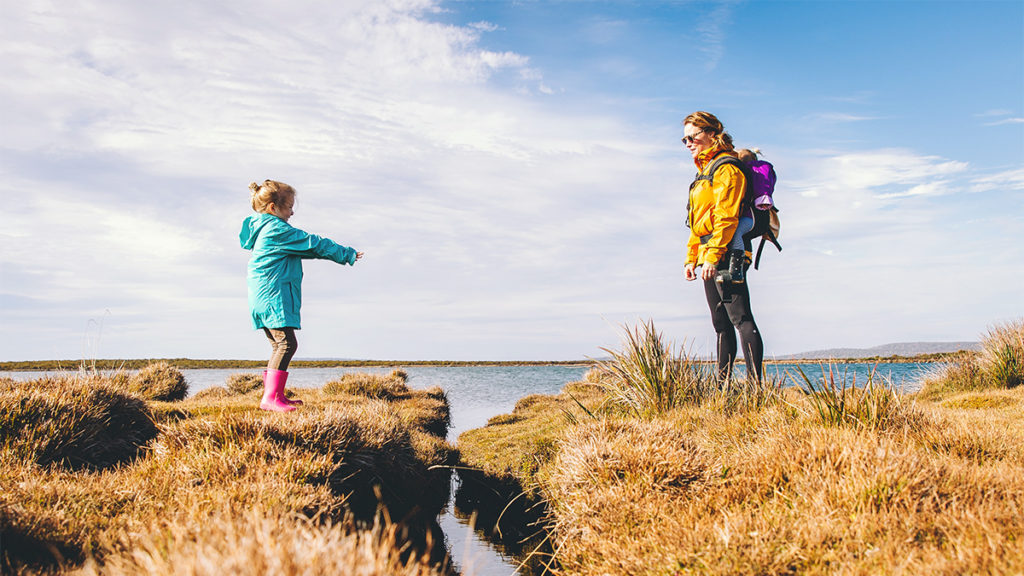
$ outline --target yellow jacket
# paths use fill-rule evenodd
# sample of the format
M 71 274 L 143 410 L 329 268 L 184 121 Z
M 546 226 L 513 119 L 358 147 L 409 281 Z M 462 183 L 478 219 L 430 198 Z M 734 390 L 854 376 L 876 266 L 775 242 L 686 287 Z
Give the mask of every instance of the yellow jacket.
M 698 180 L 689 193 L 689 210 L 690 236 L 687 243 L 686 263 L 698 265 L 717 265 L 728 250 L 728 246 L 737 227 L 741 204 L 743 200 L 746 186 L 746 179 L 741 170 L 735 166 L 726 164 L 719 167 L 714 175 L 713 184 L 706 180 Z M 703 176 L 718 154 L 736 155 L 733 151 L 724 151 L 716 146 L 699 153 L 694 162 Z M 700 239 L 705 236 L 709 237 L 703 245 Z

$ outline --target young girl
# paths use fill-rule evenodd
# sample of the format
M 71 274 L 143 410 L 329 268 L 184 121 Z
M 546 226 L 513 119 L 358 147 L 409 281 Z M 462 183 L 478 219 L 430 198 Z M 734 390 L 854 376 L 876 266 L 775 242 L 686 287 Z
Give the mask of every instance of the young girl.
M 292 411 L 301 401 L 288 399 L 284 392 L 288 375 L 287 368 L 297 349 L 295 330 L 300 329 L 301 281 L 303 276 L 301 260 L 315 258 L 332 260 L 340 264 L 352 265 L 362 257 L 363 253 L 293 227 L 287 222 L 294 213 L 295 189 L 281 182 L 266 180 L 262 184 L 250 183 L 252 208 L 259 214 L 245 218 L 239 237 L 242 248 L 252 251 L 247 273 L 248 297 L 254 329 L 262 329 L 271 343 L 272 352 L 264 378 L 264 392 L 260 405 L 260 409 L 281 412 Z

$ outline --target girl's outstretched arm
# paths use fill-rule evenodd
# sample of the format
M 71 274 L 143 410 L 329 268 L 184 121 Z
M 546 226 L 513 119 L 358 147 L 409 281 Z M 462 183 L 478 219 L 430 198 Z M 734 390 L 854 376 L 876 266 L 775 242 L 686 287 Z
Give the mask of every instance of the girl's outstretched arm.
M 273 244 L 281 250 L 308 259 L 327 259 L 342 264 L 352 265 L 363 254 L 350 247 L 343 246 L 327 238 L 312 234 L 291 226 L 281 220 L 282 226 L 278 226 L 273 232 Z

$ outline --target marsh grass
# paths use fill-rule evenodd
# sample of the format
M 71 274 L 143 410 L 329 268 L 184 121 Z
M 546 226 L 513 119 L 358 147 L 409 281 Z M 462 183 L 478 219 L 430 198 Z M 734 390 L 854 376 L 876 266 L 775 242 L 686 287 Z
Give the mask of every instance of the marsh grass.
M 750 378 L 732 378 L 722 385 L 720 389 L 711 392 L 706 396 L 705 405 L 712 407 L 718 406 L 722 410 L 727 413 L 742 411 L 760 410 L 775 405 L 781 401 L 783 394 L 783 387 L 786 382 L 786 378 L 780 375 L 765 375 L 762 379 Z
M 247 394 L 255 390 L 263 389 L 263 375 L 259 373 L 233 373 L 226 378 L 226 386 L 227 390 L 234 394 Z
M 329 382 L 325 385 L 324 390 L 327 394 L 347 394 L 382 399 L 395 399 L 407 394 L 410 390 L 406 384 L 407 375 L 404 371 L 397 369 L 387 375 L 360 373 L 347 373 L 336 379 Z
M 823 366 L 821 383 L 817 384 L 798 366 L 797 371 L 802 381 L 801 387 L 821 423 L 832 427 L 855 426 L 876 430 L 886 430 L 910 423 L 918 418 L 912 402 L 899 393 L 896 386 L 892 382 L 876 376 L 874 368 L 861 388 L 857 386 L 856 377 L 834 365 Z
M 607 390 L 609 400 L 640 417 L 650 417 L 664 413 L 685 403 L 700 403 L 714 395 L 718 388 L 714 374 L 706 363 L 698 362 L 683 350 L 676 352 L 650 320 L 631 328 L 625 327 L 621 351 L 601 348 L 611 356 L 611 360 L 598 362 L 598 367 L 608 377 L 597 377 L 598 382 Z
M 0 388 L 0 448 L 41 466 L 62 466 L 74 469 L 102 469 L 131 461 L 158 434 L 151 411 L 143 401 L 119 391 L 99 376 L 72 375 L 61 377 L 46 377 L 33 382 L 32 386 L 19 386 L 12 382 Z
M 764 393 L 748 390 L 745 402 L 740 391 L 712 393 L 703 403 L 683 402 L 658 414 L 622 408 L 608 402 L 607 372 L 567 386 L 560 395 L 525 397 L 511 415 L 494 418 L 486 427 L 461 434 L 459 441 L 464 463 L 498 479 L 514 477 L 523 489 L 546 507 L 548 532 L 559 574 L 594 576 L 609 574 L 665 575 L 862 574 L 1021 574 L 1024 570 L 1024 426 L 1024 387 L 972 391 L 937 402 L 899 393 L 891 383 L 873 378 L 861 384 L 832 367 L 829 379 Z M 565 418 L 567 410 L 575 410 L 576 418 Z
M 355 529 L 349 524 L 315 520 L 274 509 L 257 508 L 243 511 L 217 510 L 193 519 L 188 523 L 157 521 L 145 528 L 145 536 L 110 545 L 119 549 L 131 545 L 131 553 L 111 557 L 101 566 L 92 560 L 76 573 L 85 576 L 161 576 L 169 574 L 187 574 L 199 576 L 218 576 L 224 574 L 292 574 L 332 576 L 342 574 L 356 576 L 434 576 L 440 572 L 427 559 L 403 552 L 404 544 L 397 525 L 377 522 L 364 529 Z
M 179 369 L 167 362 L 159 362 L 147 365 L 128 378 L 128 388 L 130 392 L 147 400 L 172 401 L 178 401 L 184 399 L 188 392 L 188 384 L 183 374 Z
M 993 386 L 1004 388 L 1011 388 L 1019 386 L 1024 380 L 1024 319 L 994 325 L 983 338 L 979 359 L 981 370 Z
M 378 518 L 383 505 L 392 520 L 432 518 L 444 507 L 450 488 L 448 475 L 457 453 L 444 439 L 449 415 L 443 392 L 411 391 L 392 401 L 309 390 L 302 409 L 286 415 L 259 411 L 252 397 L 229 394 L 171 402 L 145 401 L 117 391 L 124 383 L 97 375 L 50 381 L 0 382 L 0 562 L 0 573 L 25 573 L 37 571 L 116 574 L 213 573 L 254 574 L 436 574 L 423 554 L 394 539 L 402 530 Z
M 942 364 L 924 379 L 920 396 L 931 399 L 938 399 L 964 392 L 993 389 L 1005 389 L 1019 387 L 1024 381 L 1024 318 L 992 326 L 981 338 L 981 349 L 977 352 L 966 352 L 958 354 Z
M 682 347 L 677 351 L 655 327 L 651 320 L 630 328 L 625 328 L 621 351 L 601 348 L 611 356 L 610 360 L 598 362 L 598 368 L 585 374 L 585 380 L 598 384 L 606 390 L 609 402 L 638 417 L 647 418 L 655 417 L 684 406 L 704 406 L 727 411 L 762 409 L 779 401 L 784 378 L 780 376 L 769 376 L 759 380 L 755 378 L 731 378 L 723 382 L 718 380 L 715 369 L 707 362 L 699 360 Z

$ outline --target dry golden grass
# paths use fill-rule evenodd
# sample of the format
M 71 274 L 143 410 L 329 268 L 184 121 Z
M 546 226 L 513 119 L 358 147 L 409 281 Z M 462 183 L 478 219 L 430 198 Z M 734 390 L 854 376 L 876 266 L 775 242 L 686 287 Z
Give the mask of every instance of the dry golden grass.
M 1024 567 L 1024 463 L 1007 447 L 1020 444 L 1023 436 L 994 429 L 963 428 L 949 433 L 948 415 L 936 406 L 924 411 L 928 423 L 920 428 L 885 433 L 856 427 L 825 427 L 809 416 L 772 407 L 746 416 L 713 416 L 686 409 L 656 423 L 592 423 L 574 429 L 563 438 L 545 485 L 551 506 L 557 553 L 566 574 L 897 574 L 1019 573 Z
M 226 386 L 229 391 L 236 394 L 247 394 L 255 390 L 261 390 L 263 386 L 263 375 L 259 373 L 234 373 L 229 376 L 226 381 Z
M 345 373 L 338 379 L 328 382 L 324 387 L 324 391 L 329 394 L 348 394 L 373 398 L 388 399 L 400 398 L 410 392 L 406 384 L 407 375 L 404 371 L 395 369 L 388 375 L 362 373 Z
M 117 389 L 116 384 L 100 378 L 87 376 L 42 378 L 25 387 L 9 381 L 0 386 L 0 449 L 40 465 L 56 465 L 73 468 L 103 468 L 133 459 L 142 447 L 158 434 L 146 403 Z
M 887 397 L 888 392 L 849 391 L 848 406 L 870 401 L 885 409 L 857 410 L 873 417 L 824 419 L 813 398 L 792 388 L 783 391 L 780 403 L 744 410 L 727 410 L 717 404 L 678 407 L 655 418 L 638 418 L 627 411 L 567 419 L 563 411 L 571 403 L 563 397 L 530 397 L 510 416 L 494 419 L 490 426 L 462 434 L 459 445 L 466 465 L 483 468 L 496 478 L 514 476 L 540 494 L 548 506 L 550 532 L 562 575 L 646 574 L 1024 574 L 1024 450 L 1024 387 L 950 395 L 941 402 Z M 584 404 L 600 404 L 598 396 L 589 396 Z
M 463 432 L 458 438 L 459 452 L 464 465 L 477 469 L 487 476 L 503 483 L 515 483 L 531 494 L 536 494 L 539 486 L 535 478 L 542 464 L 550 460 L 555 455 L 556 443 L 572 419 L 586 418 L 584 409 L 579 407 L 577 400 L 593 413 L 605 397 L 600 386 L 588 383 L 575 383 L 567 386 L 561 395 L 553 396 L 536 394 L 523 397 L 517 402 L 511 415 L 503 415 L 492 418 L 486 427 Z
M 128 379 L 129 390 L 134 394 L 148 400 L 175 401 L 184 399 L 188 392 L 188 384 L 183 374 L 174 366 L 167 362 L 158 362 L 147 365 L 137 372 L 130 375 Z
M 123 542 L 109 547 L 124 549 L 125 553 L 107 559 L 101 567 L 92 560 L 74 574 L 81 576 L 118 576 L 184 574 L 199 576 L 219 576 L 223 574 L 276 574 L 378 576 L 435 576 L 439 571 L 423 558 L 403 553 L 401 539 L 394 525 L 375 524 L 366 529 L 354 529 L 352 525 L 318 521 L 277 510 L 226 510 L 211 511 L 208 515 L 175 522 L 159 521 L 146 528 L 144 536 L 128 538 Z
M 954 356 L 949 360 L 939 365 L 938 369 L 924 379 L 920 396 L 933 400 L 940 400 L 949 394 L 956 394 L 966 391 L 1016 388 L 1024 382 L 1024 318 L 993 326 L 981 339 L 981 350 L 977 352 L 963 352 Z
M 439 391 L 408 391 L 403 398 L 390 401 L 310 390 L 303 393 L 306 404 L 294 413 L 282 414 L 258 411 L 258 391 L 245 395 L 211 394 L 178 402 L 149 402 L 109 390 L 124 383 L 79 375 L 54 386 L 45 381 L 0 383 L 0 486 L 0 564 L 4 571 L 49 570 L 66 573 L 89 560 L 86 573 L 220 573 L 225 565 L 232 574 L 297 574 L 344 573 L 352 565 L 372 567 L 358 574 L 432 574 L 420 556 L 393 551 L 395 525 L 373 525 L 381 498 L 392 519 L 434 517 L 447 500 L 449 488 L 446 466 L 455 462 L 454 449 L 436 431 L 447 429 L 448 407 Z M 112 459 L 101 448 L 114 435 L 124 444 Z M 91 415 L 104 406 L 108 419 Z M 131 415 L 137 427 L 123 425 Z M 144 423 L 154 431 L 147 438 Z

